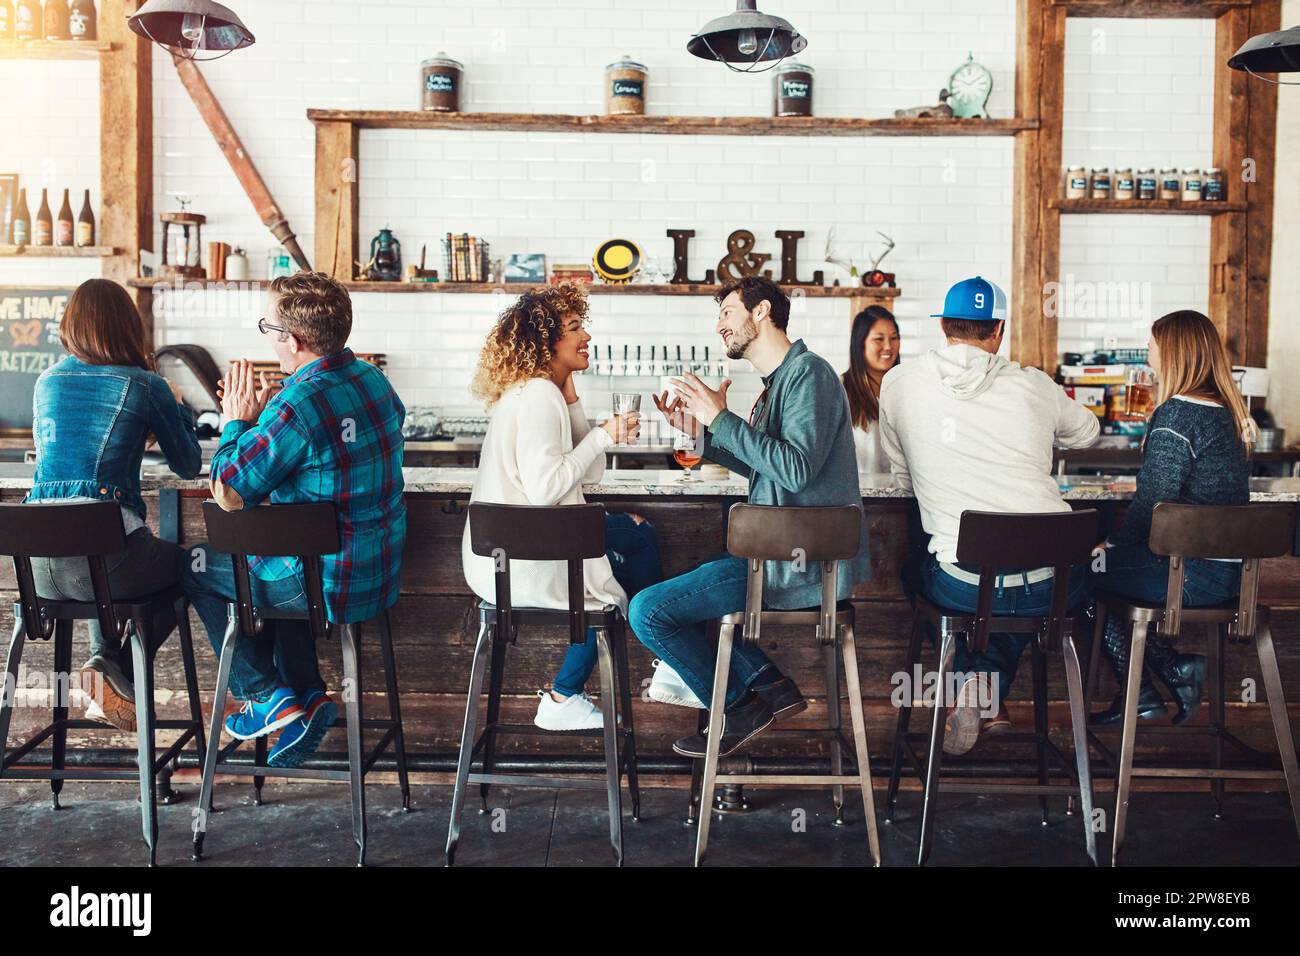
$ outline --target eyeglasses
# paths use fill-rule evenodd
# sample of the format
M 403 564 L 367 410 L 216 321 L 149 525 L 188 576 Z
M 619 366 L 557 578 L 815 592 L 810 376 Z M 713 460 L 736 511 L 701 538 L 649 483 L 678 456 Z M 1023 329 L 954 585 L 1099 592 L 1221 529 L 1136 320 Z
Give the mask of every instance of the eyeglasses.
M 289 330 L 287 328 L 269 323 L 266 317 L 262 317 L 258 322 L 257 327 L 260 333 L 267 334 L 272 331 L 288 334 Z

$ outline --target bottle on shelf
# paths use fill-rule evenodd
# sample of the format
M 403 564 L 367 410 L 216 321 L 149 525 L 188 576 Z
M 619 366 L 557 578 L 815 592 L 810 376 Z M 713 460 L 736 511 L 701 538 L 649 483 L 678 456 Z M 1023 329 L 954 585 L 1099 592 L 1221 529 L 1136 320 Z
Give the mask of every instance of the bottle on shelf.
M 75 223 L 70 204 L 69 190 L 65 188 L 63 199 L 55 224 L 54 245 L 62 247 L 69 247 L 74 245 L 75 235 Z
M 0 0 L 0 42 L 14 40 L 15 12 L 13 7 L 12 0 Z
M 92 41 L 97 40 L 97 17 L 94 0 L 73 0 L 70 15 L 70 32 L 72 39 Z
M 27 201 L 25 188 L 21 188 L 19 193 L 14 212 L 14 217 L 12 222 L 10 239 L 14 245 L 22 246 L 30 244 L 32 240 L 32 225 L 31 216 Z
M 18 40 L 31 40 L 40 39 L 43 35 L 43 20 L 40 0 L 17 0 L 15 11 L 14 37 Z
M 77 220 L 76 229 L 76 246 L 81 247 L 91 247 L 95 245 L 96 235 L 96 223 L 90 200 L 90 190 L 86 189 L 83 204 Z
M 48 203 L 47 190 L 43 187 L 41 203 L 35 222 L 32 244 L 36 246 L 51 246 L 53 241 L 53 220 Z
M 70 25 L 70 12 L 67 0 L 45 0 L 44 19 L 44 35 L 47 40 L 71 40 Z

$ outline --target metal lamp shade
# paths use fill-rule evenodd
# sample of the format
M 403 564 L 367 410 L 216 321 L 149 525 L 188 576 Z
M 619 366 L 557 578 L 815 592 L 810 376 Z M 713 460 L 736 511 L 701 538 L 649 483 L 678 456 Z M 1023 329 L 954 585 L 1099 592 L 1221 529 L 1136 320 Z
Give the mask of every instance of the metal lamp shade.
M 1228 61 L 1228 67 L 1254 74 L 1300 72 L 1300 26 L 1285 30 L 1262 34 L 1248 39 Z
M 752 64 L 780 60 L 800 52 L 807 46 L 807 41 L 786 19 L 761 13 L 756 8 L 755 0 L 738 0 L 737 9 L 730 14 L 709 21 L 687 43 L 688 52 L 698 57 L 728 63 Z M 748 54 L 739 49 L 741 34 L 751 30 L 757 42 L 757 48 Z
M 197 50 L 226 53 L 252 45 L 256 39 L 233 11 L 221 4 L 207 0 L 148 0 L 128 21 L 133 32 L 161 45 L 185 51 Z M 197 47 L 182 31 L 186 16 L 202 17 L 202 41 Z

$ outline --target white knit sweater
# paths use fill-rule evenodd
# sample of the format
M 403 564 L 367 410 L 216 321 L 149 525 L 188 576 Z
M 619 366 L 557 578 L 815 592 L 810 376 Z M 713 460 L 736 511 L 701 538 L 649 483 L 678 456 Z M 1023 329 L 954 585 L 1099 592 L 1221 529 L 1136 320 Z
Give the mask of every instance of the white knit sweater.
M 533 379 L 510 388 L 496 404 L 484 440 L 470 501 L 520 505 L 568 505 L 585 503 L 581 484 L 599 481 L 605 470 L 605 450 L 614 441 L 603 428 L 590 428 L 579 401 L 568 406 L 560 390 L 549 379 Z M 565 563 L 511 560 L 511 599 L 514 607 L 567 608 L 569 598 Z M 626 614 L 628 601 L 605 556 L 583 561 L 588 609 L 617 604 Z M 472 554 L 468 520 L 462 540 L 462 562 L 468 584 L 481 599 L 495 601 L 494 564 L 492 557 Z

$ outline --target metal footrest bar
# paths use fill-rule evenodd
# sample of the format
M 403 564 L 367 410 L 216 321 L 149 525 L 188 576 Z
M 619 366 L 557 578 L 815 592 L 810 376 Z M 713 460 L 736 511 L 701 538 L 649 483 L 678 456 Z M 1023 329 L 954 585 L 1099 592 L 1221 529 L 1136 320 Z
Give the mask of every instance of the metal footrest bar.
M 606 778 L 584 778 L 569 776 L 548 776 L 502 773 L 470 773 L 467 778 L 467 783 L 492 784 L 539 788 L 576 789 L 592 789 L 605 791 L 607 785 Z

